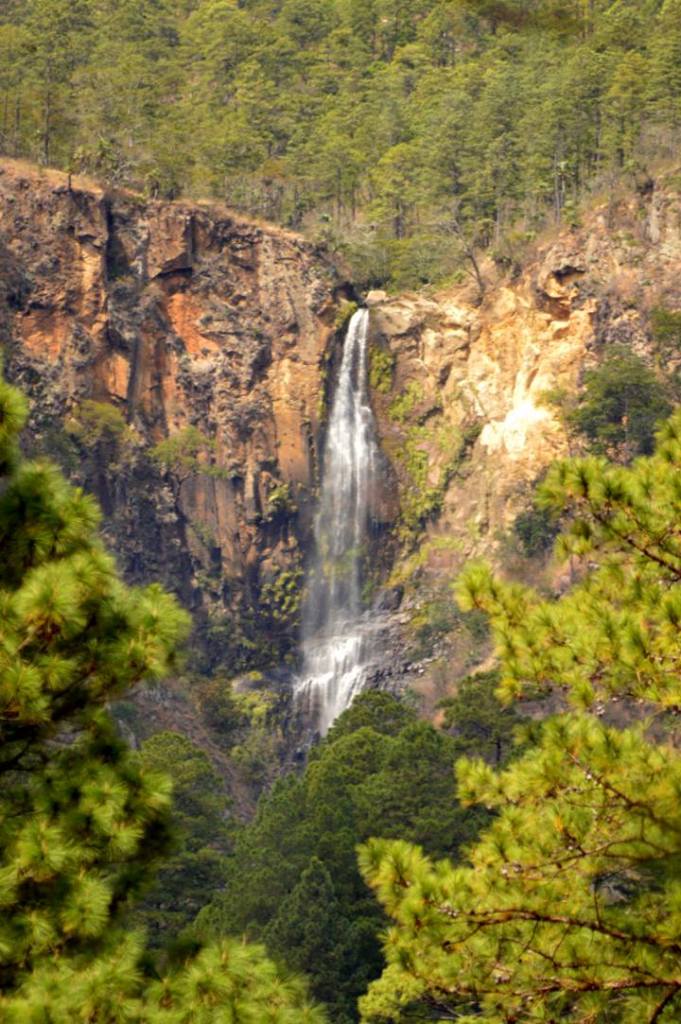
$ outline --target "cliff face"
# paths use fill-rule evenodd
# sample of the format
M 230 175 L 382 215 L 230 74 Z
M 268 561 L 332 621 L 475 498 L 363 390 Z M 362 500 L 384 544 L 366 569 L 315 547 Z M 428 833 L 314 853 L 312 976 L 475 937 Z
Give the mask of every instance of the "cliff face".
M 0 321 L 9 373 L 32 397 L 32 447 L 57 455 L 73 477 L 95 491 L 105 510 L 106 531 L 129 580 L 162 579 L 196 611 L 205 642 L 198 645 L 205 668 L 235 671 L 250 663 L 277 659 L 295 636 L 295 616 L 317 480 L 324 405 L 337 349 L 338 302 L 348 292 L 313 245 L 278 229 L 245 222 L 211 205 L 146 201 L 7 162 L 0 173 Z M 511 528 L 518 514 L 529 507 L 534 484 L 553 460 L 568 453 L 571 442 L 549 392 L 572 392 L 613 343 L 621 343 L 651 357 L 650 313 L 653 308 L 681 309 L 681 212 L 677 188 L 669 181 L 595 209 L 581 225 L 542 242 L 514 277 L 492 279 L 481 304 L 465 285 L 432 295 L 371 296 L 371 390 L 383 448 L 392 466 L 396 494 L 387 489 L 376 506 L 396 524 L 392 546 L 379 537 L 380 573 L 407 586 L 408 599 L 393 618 L 398 652 L 424 602 L 442 599 L 451 607 L 447 583 L 465 560 L 482 554 L 507 570 L 538 576 L 546 566 L 522 562 Z
M 550 394 L 576 392 L 587 369 L 595 367 L 616 344 L 628 347 L 657 366 L 663 380 L 678 364 L 681 351 L 662 367 L 651 338 L 651 311 L 657 307 L 681 310 L 681 207 L 676 180 L 646 192 L 597 206 L 579 226 L 542 243 L 515 278 L 490 286 L 481 304 L 470 287 L 454 288 L 433 296 L 371 294 L 375 398 L 383 446 L 398 472 L 404 548 L 393 578 L 406 585 L 408 599 L 399 618 L 407 634 L 419 633 L 420 607 L 430 604 L 431 623 L 442 599 L 451 604 L 448 583 L 467 559 L 482 556 L 509 573 L 551 586 L 561 585 L 560 569 L 524 558 L 511 528 L 517 516 L 530 507 L 535 484 L 553 461 L 578 450 Z M 428 634 L 425 645 L 410 641 L 418 657 L 441 654 L 448 661 L 450 677 L 456 673 L 458 652 L 467 648 L 463 670 L 484 656 L 484 647 L 445 616 L 444 630 L 453 626 L 454 646 Z
M 89 183 L 7 161 L 0 166 L 0 267 L 4 296 L 0 321 L 9 375 L 32 399 L 31 447 L 60 458 L 73 477 L 93 489 L 103 506 L 108 537 L 130 581 L 161 579 L 204 615 L 205 627 L 223 647 L 227 637 L 246 648 L 256 642 L 248 633 L 249 612 L 264 595 L 265 617 L 270 600 L 273 632 L 286 628 L 285 599 L 294 604 L 316 473 L 319 422 L 324 400 L 325 363 L 333 347 L 335 303 L 343 288 L 331 267 L 310 244 L 284 231 L 243 221 L 214 206 L 146 201 L 129 194 L 106 194 Z

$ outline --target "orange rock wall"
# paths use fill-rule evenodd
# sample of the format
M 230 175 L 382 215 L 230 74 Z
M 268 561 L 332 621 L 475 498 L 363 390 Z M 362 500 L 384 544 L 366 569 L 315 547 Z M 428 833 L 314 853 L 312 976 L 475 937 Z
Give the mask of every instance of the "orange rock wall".
M 148 465 L 125 474 L 103 464 L 89 482 L 106 508 L 108 534 L 130 578 L 161 577 L 195 606 L 202 604 L 207 587 L 228 608 L 234 596 L 256 602 L 260 584 L 300 561 L 300 542 L 309 526 L 311 498 L 317 475 L 317 453 L 325 374 L 321 370 L 333 347 L 336 300 L 345 287 L 315 246 L 278 228 L 244 222 L 228 210 L 202 204 L 147 201 L 130 194 L 107 194 L 93 185 L 7 161 L 0 164 L 0 287 L 4 289 L 0 327 L 10 376 L 26 390 L 34 403 L 29 439 L 33 447 L 49 451 L 49 439 L 86 398 L 120 408 L 144 450 L 192 425 L 214 442 L 212 473 L 198 473 L 180 482 L 175 509 L 167 481 Z M 268 493 L 285 482 L 298 511 L 283 521 L 267 521 Z M 213 575 L 210 586 L 200 579 L 209 568 Z M 156 533 L 148 528 L 150 516 L 158 520 Z

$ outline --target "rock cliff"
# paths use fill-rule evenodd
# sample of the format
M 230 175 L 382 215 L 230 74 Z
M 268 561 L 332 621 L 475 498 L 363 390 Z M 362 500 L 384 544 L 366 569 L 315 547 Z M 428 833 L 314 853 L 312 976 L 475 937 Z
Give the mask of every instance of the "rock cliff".
M 148 201 L 127 193 L 108 194 L 89 183 L 7 162 L 0 167 L 0 321 L 8 372 L 33 398 L 31 444 L 59 458 L 71 474 L 96 493 L 105 510 L 107 534 L 130 580 L 161 578 L 198 614 L 200 669 L 230 671 L 280 658 L 295 639 L 296 609 L 317 481 L 324 406 L 338 348 L 341 303 L 351 292 L 319 249 L 275 227 L 250 223 L 212 205 Z M 371 295 L 371 385 L 382 445 L 393 470 L 393 492 L 382 495 L 383 515 L 394 520 L 393 542 L 377 544 L 377 603 L 391 617 L 396 664 L 427 661 L 438 652 L 456 666 L 459 625 L 452 617 L 448 583 L 465 559 L 483 554 L 510 572 L 559 584 L 555 571 L 521 556 L 511 529 L 518 514 L 529 507 L 535 481 L 573 445 L 550 393 L 576 391 L 586 371 L 616 342 L 653 359 L 649 318 L 653 308 L 681 309 L 681 213 L 677 180 L 671 177 L 593 207 L 581 224 L 539 241 L 513 273 L 486 267 L 487 290 L 482 303 L 465 284 L 433 294 Z M 474 663 L 484 650 L 470 628 L 460 667 Z M 381 590 L 389 576 L 393 591 Z M 395 610 L 404 589 L 408 599 Z
M 249 661 L 262 636 L 265 657 L 284 649 L 300 581 L 301 551 L 309 526 L 310 499 L 315 487 L 320 416 L 323 410 L 327 361 L 332 353 L 338 300 L 345 290 L 333 268 L 314 246 L 283 230 L 245 221 L 213 205 L 149 201 L 128 193 L 106 193 L 93 184 L 6 160 L 0 167 L 0 263 L 3 294 L 1 329 L 7 372 L 31 397 L 30 445 L 59 459 L 71 476 L 95 492 L 104 510 L 106 534 L 129 581 L 160 579 L 197 612 L 205 643 L 199 645 L 210 669 L 219 663 L 229 647 L 228 669 Z
M 678 174 L 636 193 L 612 198 L 592 208 L 579 225 L 538 242 L 516 274 L 500 276 L 491 265 L 486 268 L 489 284 L 482 303 L 468 285 L 430 295 L 368 296 L 372 311 L 372 376 L 382 444 L 396 471 L 399 488 L 401 546 L 392 577 L 408 593 L 399 619 L 416 659 L 426 659 L 425 677 L 440 674 L 441 685 L 485 656 L 485 646 L 474 626 L 463 636 L 460 621 L 442 608 L 452 603 L 448 584 L 465 561 L 481 555 L 508 573 L 550 587 L 561 586 L 561 568 L 550 565 L 547 556 L 527 560 L 512 529 L 517 516 L 530 508 L 535 485 L 553 461 L 580 450 L 552 396 L 578 391 L 587 370 L 598 365 L 613 346 L 625 346 L 643 357 L 665 380 L 678 366 L 681 351 L 672 352 L 663 366 L 652 342 L 651 314 L 654 309 L 681 310 L 681 207 Z M 438 642 L 450 629 L 449 642 Z

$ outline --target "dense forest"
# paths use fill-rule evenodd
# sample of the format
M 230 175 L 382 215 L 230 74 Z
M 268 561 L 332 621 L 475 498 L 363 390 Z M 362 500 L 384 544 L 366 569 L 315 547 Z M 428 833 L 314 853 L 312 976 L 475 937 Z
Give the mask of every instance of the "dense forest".
M 10 0 L 0 0 L 0 154 L 66 172 L 55 187 L 76 208 L 74 178 L 85 175 L 148 211 L 180 197 L 217 203 L 309 235 L 313 254 L 331 253 L 354 283 L 325 293 L 308 265 L 303 280 L 329 322 L 325 345 L 303 368 L 322 377 L 320 420 L 323 433 L 345 327 L 364 288 L 400 290 L 448 284 L 469 318 L 454 323 L 395 309 L 395 336 L 418 354 L 403 378 L 388 336 L 372 337 L 363 353 L 367 401 L 384 407 L 386 477 L 411 458 L 407 503 L 386 514 L 375 578 L 363 580 L 367 608 L 388 620 L 398 661 L 407 636 L 412 676 L 379 675 L 320 736 L 291 697 L 297 659 L 253 601 L 254 629 L 265 638 L 251 661 L 236 647 L 235 606 L 222 608 L 219 663 L 201 659 L 197 589 L 184 603 L 157 583 L 129 586 L 106 543 L 106 515 L 86 490 L 95 476 L 124 479 L 141 466 L 141 486 L 167 489 L 179 515 L 181 482 L 199 475 L 245 491 L 239 466 L 223 473 L 195 408 L 228 343 L 247 349 L 246 300 L 236 288 L 233 320 L 208 350 L 212 306 L 193 305 L 191 260 L 160 259 L 152 306 L 83 219 L 72 265 L 61 251 L 35 256 L 53 272 L 94 264 L 153 319 L 156 333 L 123 336 L 106 319 L 107 291 L 95 310 L 98 350 L 83 327 L 81 283 L 61 290 L 58 312 L 30 268 L 16 274 L 0 222 L 0 333 L 22 388 L 0 379 L 0 924 L 0 1024 L 675 1024 L 681 1017 L 681 301 L 673 279 L 680 262 L 681 0 Z M 538 473 L 521 473 L 500 446 L 491 450 L 512 495 L 503 529 L 486 532 L 493 485 L 454 537 L 436 533 L 446 487 L 433 485 L 429 431 L 471 367 L 454 359 L 490 327 L 493 261 L 510 293 L 527 245 L 559 228 L 571 242 L 624 195 L 618 217 L 601 217 L 601 238 L 630 233 L 616 253 L 603 242 L 595 274 L 571 252 L 550 264 L 550 285 L 529 276 L 499 314 L 517 318 L 482 351 L 480 364 L 519 363 L 519 373 L 492 381 L 520 395 L 510 409 L 554 431 Z M 170 351 L 190 379 L 181 329 L 197 321 L 195 391 L 170 425 L 152 416 L 148 450 L 134 430 L 133 390 L 79 392 L 64 402 L 46 389 L 52 447 L 30 433 L 27 391 L 76 352 L 87 373 L 111 341 L 121 369 L 133 349 L 154 348 L 145 388 L 162 390 Z M 447 472 L 473 493 L 470 454 L 484 432 L 503 434 L 482 374 L 474 417 L 439 423 L 437 441 L 450 455 Z M 267 520 L 271 548 L 291 546 L 299 499 L 315 504 L 321 480 L 293 491 L 278 464 L 273 426 L 267 507 L 242 513 Z M 533 405 L 538 323 L 571 369 Z M 412 367 L 428 344 L 452 350 L 437 367 L 437 394 L 427 396 Z M 277 613 L 299 613 L 306 555 L 300 543 L 294 576 L 284 574 Z M 50 331 L 67 322 L 77 345 L 38 363 Z M 294 393 L 302 334 L 292 312 L 285 342 Z M 460 554 L 458 577 L 425 564 L 439 545 Z M 217 545 L 196 517 L 195 533 L 215 557 L 214 585 L 227 578 Z M 212 269 L 216 292 L 231 274 L 256 272 L 246 258 Z M 256 379 L 232 374 L 219 395 L 227 406 Z M 634 230 L 658 191 L 663 228 Z M 270 278 L 272 306 L 291 281 Z M 55 216 L 43 192 L 29 212 Z M 356 542 L 344 572 L 370 555 Z M 664 275 L 645 260 L 671 251 Z M 473 541 L 489 544 L 489 559 L 472 558 Z M 159 311 L 176 309 L 175 335 Z M 12 317 L 34 332 L 10 331 Z
M 671 157 L 681 116 L 681 8 L 677 0 L 532 0 L 182 0 L 6 0 L 0 11 L 0 148 L 5 152 L 164 196 L 216 196 L 234 208 L 307 231 L 347 258 L 358 284 L 420 285 L 464 272 L 480 247 L 507 266 L 548 221 L 577 221 L 582 200 L 594 192 L 610 193 L 625 177 L 645 188 L 650 170 Z

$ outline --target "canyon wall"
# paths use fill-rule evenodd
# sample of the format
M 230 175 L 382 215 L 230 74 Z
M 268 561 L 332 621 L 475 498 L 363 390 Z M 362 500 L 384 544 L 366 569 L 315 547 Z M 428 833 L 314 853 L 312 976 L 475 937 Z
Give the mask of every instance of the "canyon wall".
M 569 582 L 569 571 L 550 560 L 550 547 L 529 558 L 513 529 L 517 517 L 531 509 L 536 484 L 555 460 L 585 450 L 573 431 L 567 429 L 560 398 L 573 395 L 583 385 L 585 374 L 616 350 L 631 350 L 652 366 L 674 402 L 679 387 L 672 386 L 681 365 L 681 335 L 663 357 L 656 348 L 651 322 L 654 310 L 681 311 L 681 207 L 678 173 L 638 191 L 594 204 L 579 224 L 539 240 L 514 271 L 501 273 L 490 261 L 483 271 L 488 283 L 482 302 L 474 282 L 433 293 L 395 296 L 371 293 L 373 396 L 384 449 L 396 472 L 401 513 L 396 527 L 401 539 L 390 578 L 403 602 L 396 616 L 408 655 L 403 680 L 440 696 L 454 677 L 485 661 L 488 651 L 475 622 L 467 630 L 452 609 L 450 584 L 465 561 L 482 556 L 508 575 L 554 590 Z
M 324 408 L 327 362 L 333 355 L 338 301 L 346 290 L 333 267 L 311 243 L 275 227 L 247 222 L 214 205 L 158 202 L 125 193 L 105 193 L 94 184 L 6 160 L 0 167 L 0 261 L 2 338 L 7 373 L 31 398 L 31 418 L 27 436 L 30 450 L 58 458 L 71 477 L 95 492 L 103 508 L 106 536 L 130 582 L 159 579 L 181 596 L 203 622 L 208 662 L 218 661 L 227 647 L 240 651 L 235 663 L 248 662 L 264 626 L 266 656 L 277 652 L 294 610 L 317 475 L 320 418 Z
M 6 161 L 0 168 L 0 322 L 8 374 L 32 397 L 30 448 L 58 457 L 72 477 L 94 491 L 104 508 L 106 533 L 129 580 L 162 579 L 198 614 L 201 669 L 234 671 L 281 657 L 294 643 L 297 606 L 317 484 L 324 412 L 350 289 L 315 245 L 275 227 L 249 223 L 213 205 L 151 201 L 126 193 L 106 194 L 93 184 Z M 488 286 L 482 301 L 466 282 L 429 294 L 371 295 L 371 394 L 390 471 L 379 503 L 382 518 L 394 527 L 389 544 L 381 530 L 375 583 L 377 604 L 395 614 L 395 656 L 409 680 L 424 649 L 408 653 L 413 619 L 468 558 L 485 555 L 505 570 L 560 586 L 560 571 L 523 559 L 512 534 L 514 519 L 531 505 L 533 486 L 553 461 L 569 453 L 572 441 L 551 394 L 576 391 L 586 371 L 619 343 L 654 361 L 649 318 L 653 308 L 681 309 L 681 216 L 677 183 L 672 175 L 637 192 L 596 203 L 581 224 L 546 237 L 511 271 L 483 267 Z M 457 660 L 451 644 L 439 652 Z M 675 369 L 674 355 L 662 375 Z

